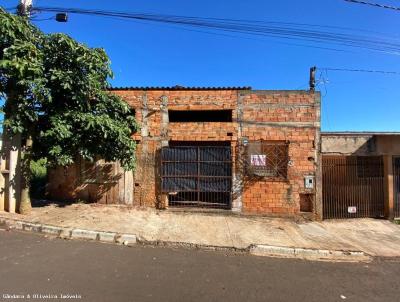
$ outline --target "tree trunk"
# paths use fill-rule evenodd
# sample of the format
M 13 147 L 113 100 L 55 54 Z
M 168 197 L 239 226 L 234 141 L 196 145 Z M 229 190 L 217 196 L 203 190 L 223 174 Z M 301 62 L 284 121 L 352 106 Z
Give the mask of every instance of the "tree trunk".
M 23 150 L 22 157 L 22 175 L 21 194 L 21 198 L 19 208 L 19 214 L 29 214 L 32 208 L 31 204 L 30 193 L 30 181 L 31 175 L 30 166 L 31 158 L 32 138 L 31 136 L 28 136 Z

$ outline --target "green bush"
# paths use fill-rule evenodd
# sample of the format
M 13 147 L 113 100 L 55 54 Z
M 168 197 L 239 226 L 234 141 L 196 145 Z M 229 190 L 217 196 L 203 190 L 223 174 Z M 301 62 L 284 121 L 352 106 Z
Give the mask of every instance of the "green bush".
M 30 189 L 30 193 L 32 198 L 35 198 L 40 199 L 45 197 L 45 190 L 47 182 L 47 159 L 43 158 L 36 161 L 31 160 L 30 167 L 31 172 Z

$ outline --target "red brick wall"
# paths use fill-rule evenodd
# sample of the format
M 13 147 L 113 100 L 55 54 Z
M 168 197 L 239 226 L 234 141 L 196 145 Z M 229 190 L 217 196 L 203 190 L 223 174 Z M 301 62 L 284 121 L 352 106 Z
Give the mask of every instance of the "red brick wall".
M 147 98 L 147 109 L 151 112 L 147 121 L 149 126 L 148 129 L 151 137 L 160 137 L 161 133 L 161 114 L 160 109 L 161 101 L 161 97 L 166 96 L 168 99 L 168 110 L 214 110 L 229 109 L 233 110 L 233 116 L 237 116 L 237 98 L 238 92 L 233 90 L 229 91 L 137 91 L 116 91 L 114 92 L 124 98 L 136 111 L 137 120 L 143 123 L 143 117 L 141 113 L 143 109 L 143 97 Z M 237 137 L 237 123 L 170 123 L 168 126 L 168 136 L 170 140 L 183 140 L 226 141 L 235 140 L 227 133 L 233 133 L 233 137 Z
M 234 161 L 239 146 L 245 137 L 249 142 L 263 140 L 289 142 L 289 156 L 292 164 L 288 169 L 288 180 L 280 181 L 264 179 L 255 181 L 243 182 L 242 168 L 235 164 L 236 169 L 234 177 L 235 181 L 234 208 L 243 212 L 265 214 L 292 215 L 299 212 L 299 194 L 304 193 L 304 175 L 316 175 L 318 158 L 320 106 L 319 94 L 302 91 L 252 91 L 222 90 L 178 91 L 172 90 L 160 91 L 127 90 L 113 92 L 124 98 L 129 105 L 136 109 L 136 117 L 142 128 L 133 138 L 139 142 L 137 152 L 137 170 L 135 171 L 133 195 L 134 205 L 147 206 L 156 206 L 160 201 L 159 149 L 169 141 L 231 141 Z M 169 123 L 165 119 L 168 110 L 213 110 L 228 109 L 232 110 L 233 122 L 207 123 Z
M 273 181 L 266 179 L 249 184 L 244 188 L 243 199 L 243 211 L 254 213 L 288 215 L 297 214 L 300 210 L 299 202 L 301 193 L 308 193 L 304 188 L 304 175 L 316 175 L 316 162 L 318 158 L 317 146 L 319 141 L 319 118 L 320 106 L 319 95 L 306 92 L 265 91 L 267 92 L 242 93 L 243 119 L 242 136 L 248 138 L 250 142 L 259 140 L 276 141 L 286 141 L 290 144 L 288 152 L 291 164 L 288 168 L 288 175 L 287 180 Z

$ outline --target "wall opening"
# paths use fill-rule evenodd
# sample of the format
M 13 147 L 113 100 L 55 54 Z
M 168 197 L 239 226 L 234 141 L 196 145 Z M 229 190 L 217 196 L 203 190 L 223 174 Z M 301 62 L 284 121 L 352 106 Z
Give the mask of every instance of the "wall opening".
M 215 146 L 223 146 L 227 147 L 231 146 L 231 142 L 227 141 L 171 141 L 173 140 L 169 141 L 169 146 L 172 147 L 187 147 L 202 146 L 206 147 Z
M 173 146 L 161 148 L 161 182 L 162 194 L 167 196 L 169 206 L 180 207 L 201 207 L 229 209 L 231 202 L 232 174 L 232 157 L 230 146 L 204 146 L 199 144 L 191 146 Z
M 181 110 L 183 111 L 177 110 L 168 110 L 169 118 L 169 122 L 174 123 L 181 122 L 179 123 L 192 122 L 232 122 L 232 110 Z
M 309 213 L 313 212 L 313 207 L 314 195 L 312 194 L 300 194 L 300 212 L 305 212 Z

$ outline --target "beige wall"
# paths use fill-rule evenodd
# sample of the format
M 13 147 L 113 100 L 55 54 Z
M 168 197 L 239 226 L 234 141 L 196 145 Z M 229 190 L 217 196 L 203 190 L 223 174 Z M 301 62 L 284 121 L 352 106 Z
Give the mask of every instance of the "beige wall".
M 385 134 L 343 134 L 322 134 L 321 141 L 321 150 L 322 154 L 339 155 L 356 155 L 360 156 L 373 155 L 400 155 L 400 134 L 396 135 L 396 134 L 391 135 Z

